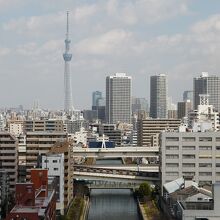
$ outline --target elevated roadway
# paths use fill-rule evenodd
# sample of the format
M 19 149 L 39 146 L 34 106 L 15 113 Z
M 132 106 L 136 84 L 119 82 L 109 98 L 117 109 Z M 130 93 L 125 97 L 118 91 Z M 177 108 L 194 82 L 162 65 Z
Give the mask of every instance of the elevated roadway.
M 132 171 L 149 172 L 159 172 L 159 164 L 149 164 L 145 165 L 141 164 L 140 165 L 134 164 L 130 164 L 126 165 L 122 164 L 106 165 L 99 165 L 95 164 L 93 165 L 73 165 L 76 167 L 81 167 L 102 169 L 108 170 L 125 170 Z
M 125 183 L 123 182 L 130 183 L 137 183 L 139 184 L 146 181 L 153 183 L 155 183 L 159 181 L 159 173 L 154 171 L 150 172 L 135 171 L 129 170 L 116 169 L 102 168 L 98 168 L 82 166 L 80 167 L 74 166 L 74 179 L 78 180 L 95 181 L 108 181 L 113 182 L 111 181 Z
M 115 158 L 138 157 L 145 157 L 150 158 L 154 157 L 154 158 L 159 156 L 159 147 L 125 147 L 105 148 L 87 148 L 77 147 L 73 147 L 73 157 L 84 157 L 103 158 Z

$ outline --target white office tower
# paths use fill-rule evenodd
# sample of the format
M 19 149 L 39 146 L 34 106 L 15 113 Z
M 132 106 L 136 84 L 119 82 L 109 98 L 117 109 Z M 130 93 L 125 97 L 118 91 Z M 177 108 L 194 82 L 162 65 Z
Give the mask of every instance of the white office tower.
M 113 76 L 107 76 L 106 79 L 106 119 L 107 123 L 112 124 L 119 123 L 117 122 L 131 123 L 131 86 L 132 80 L 130 76 L 126 76 L 126 74 L 124 73 L 117 73 Z
M 67 11 L 67 29 L 65 43 L 65 52 L 63 55 L 64 60 L 65 62 L 64 79 L 64 110 L 67 114 L 68 113 L 72 112 L 73 108 L 72 99 L 71 79 L 70 68 L 70 62 L 72 58 L 72 54 L 69 53 L 71 40 L 69 38 L 69 14 Z
M 194 78 L 193 86 L 194 86 L 193 90 L 194 94 L 194 102 L 193 100 L 194 105 L 194 109 L 196 109 L 200 102 L 200 98 L 199 95 L 201 94 L 205 94 L 209 95 L 209 101 L 210 105 L 214 105 L 212 106 L 216 109 L 214 110 L 220 111 L 220 77 L 215 75 L 211 76 L 207 75 L 209 74 L 205 72 L 203 72 L 200 77 L 198 77 Z
M 200 97 L 200 104 L 197 106 L 198 110 L 195 110 L 191 112 L 189 112 L 188 119 L 189 128 L 192 128 L 194 132 L 203 132 L 207 130 L 219 131 L 219 113 L 214 111 L 213 107 L 214 106 L 209 104 L 209 95 L 203 94 L 201 94 Z
M 150 81 L 150 117 L 155 118 L 167 118 L 167 109 L 168 101 L 167 92 L 168 94 L 167 78 L 165 74 L 161 74 L 157 75 L 151 76 Z

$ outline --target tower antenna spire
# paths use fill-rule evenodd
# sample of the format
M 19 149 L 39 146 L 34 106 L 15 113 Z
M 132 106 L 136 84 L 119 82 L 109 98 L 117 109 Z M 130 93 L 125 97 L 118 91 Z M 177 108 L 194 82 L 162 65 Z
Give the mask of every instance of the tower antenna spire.
M 66 33 L 66 37 L 68 40 L 69 36 L 69 11 L 67 11 L 67 22 Z

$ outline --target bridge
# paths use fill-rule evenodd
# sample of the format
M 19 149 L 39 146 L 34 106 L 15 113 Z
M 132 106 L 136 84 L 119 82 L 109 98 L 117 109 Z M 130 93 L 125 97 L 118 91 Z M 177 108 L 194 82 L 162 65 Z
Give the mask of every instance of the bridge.
M 77 147 L 73 147 L 73 157 L 84 157 L 103 158 L 119 158 L 119 157 L 123 158 L 130 157 L 141 157 L 154 158 L 159 156 L 159 147 L 136 147 L 130 146 L 132 147 L 125 147 L 105 148 L 87 148 Z
M 159 182 L 159 173 L 152 170 L 148 172 L 138 171 L 128 170 L 124 169 L 100 168 L 96 167 L 80 166 L 74 166 L 74 179 L 78 180 L 95 181 L 99 181 L 118 182 L 122 183 L 139 184 L 147 181 L 153 184 L 155 184 Z
M 87 186 L 90 190 L 93 189 L 133 189 L 138 188 L 140 184 L 139 183 L 135 183 L 119 182 L 102 181 L 101 180 L 99 181 L 81 181 L 79 180 L 75 182 L 77 182 L 83 183 L 83 184 L 87 185 Z
M 76 165 L 76 164 L 73 166 L 80 168 L 80 167 L 85 168 L 94 168 L 106 170 L 108 169 L 117 170 L 127 170 L 131 171 L 148 172 L 159 172 L 159 164 L 145 164 L 147 165 L 142 164 L 136 165 L 138 164 L 105 164 L 101 164 L 83 165 Z

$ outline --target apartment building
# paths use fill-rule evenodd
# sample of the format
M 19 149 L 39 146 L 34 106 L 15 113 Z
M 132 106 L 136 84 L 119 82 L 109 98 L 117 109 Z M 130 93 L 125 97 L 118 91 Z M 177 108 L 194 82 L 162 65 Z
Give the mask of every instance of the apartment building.
M 22 120 L 8 120 L 8 131 L 12 134 L 16 136 L 16 137 L 23 133 L 24 129 L 24 121 Z
M 158 138 L 161 131 L 168 130 L 178 130 L 179 125 L 181 124 L 181 120 L 179 119 L 152 119 L 148 118 L 150 119 L 138 119 L 137 126 L 137 142 L 138 146 L 159 146 L 159 138 Z
M 59 190 L 59 201 L 57 201 L 57 208 L 61 214 L 65 214 L 64 213 L 68 208 L 73 198 L 73 155 L 72 157 L 73 151 L 73 143 L 71 142 L 65 141 L 60 143 L 56 143 L 46 155 L 42 157 L 42 167 L 47 168 L 48 170 L 48 174 L 50 177 L 54 177 L 58 179 L 59 187 L 58 192 Z
M 39 159 L 38 161 L 40 155 L 44 155 L 49 152 L 53 145 L 58 142 L 63 142 L 67 140 L 67 133 L 61 132 L 50 132 L 46 131 L 44 132 L 27 132 L 26 135 L 26 163 L 27 175 L 27 179 L 29 179 L 29 170 L 32 168 L 36 167 L 39 161 Z
M 9 177 L 9 187 L 10 191 L 14 191 L 15 189 L 15 185 L 17 181 L 18 171 L 18 144 L 17 140 L 13 135 L 8 132 L 0 132 L 0 168 L 5 170 L 8 173 Z
M 37 132 L 41 131 L 41 132 L 45 131 L 62 132 L 64 131 L 64 124 L 62 120 L 52 119 L 48 119 L 50 120 L 28 120 L 24 121 L 24 131 L 27 132 Z
M 220 132 L 213 132 L 208 131 L 204 132 L 162 132 L 160 136 L 160 167 L 161 181 L 162 185 L 166 183 L 174 180 L 180 177 L 192 178 L 193 180 L 197 182 L 201 185 L 206 184 L 210 184 L 220 182 Z

